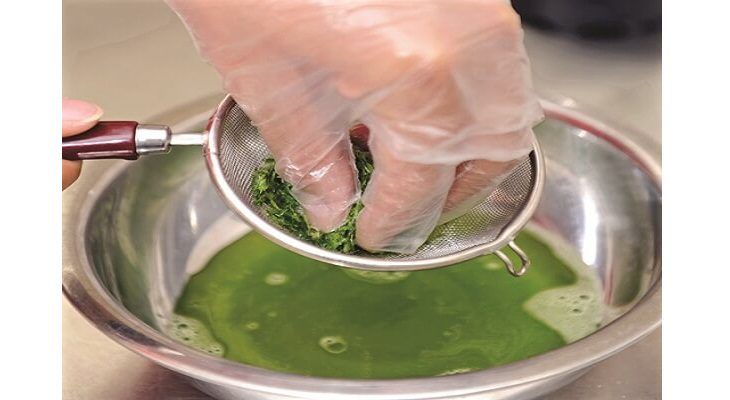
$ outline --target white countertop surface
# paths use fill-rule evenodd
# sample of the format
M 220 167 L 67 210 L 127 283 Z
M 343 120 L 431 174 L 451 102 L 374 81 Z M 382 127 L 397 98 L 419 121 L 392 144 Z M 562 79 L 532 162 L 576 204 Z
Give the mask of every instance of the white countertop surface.
M 166 112 L 207 101 L 212 101 L 223 94 L 217 77 L 212 69 L 200 61 L 184 28 L 177 18 L 160 0 L 63 0 L 63 96 L 90 100 L 100 104 L 106 110 L 105 119 L 130 119 L 153 123 L 165 123 L 149 119 Z M 657 37 L 623 43 L 584 43 L 527 29 L 526 42 L 532 63 L 535 86 L 542 95 L 568 103 L 574 103 L 611 122 L 626 127 L 661 144 L 661 39 Z M 106 399 L 209 399 L 177 375 L 153 364 L 125 349 L 96 330 L 64 299 L 63 308 L 63 398 L 69 400 Z M 661 399 L 661 329 L 632 347 L 600 364 L 579 380 L 545 398 L 551 400 L 588 399 Z

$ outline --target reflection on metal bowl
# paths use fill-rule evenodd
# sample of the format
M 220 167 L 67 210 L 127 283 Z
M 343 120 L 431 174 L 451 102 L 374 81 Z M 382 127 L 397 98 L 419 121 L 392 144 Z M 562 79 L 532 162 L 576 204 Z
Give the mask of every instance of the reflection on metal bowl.
M 129 349 L 165 367 L 189 377 L 196 387 L 220 399 L 351 399 L 358 398 L 403 399 L 486 398 L 494 399 L 533 398 L 548 393 L 576 379 L 593 365 L 637 341 L 660 324 L 661 288 L 661 174 L 657 155 L 635 144 L 619 131 L 578 112 L 545 102 L 548 119 L 535 130 L 546 157 L 546 182 L 542 200 L 531 224 L 558 239 L 563 249 L 589 266 L 602 284 L 603 301 L 617 319 L 591 335 L 556 350 L 504 366 L 457 375 L 417 379 L 365 380 L 308 377 L 270 371 L 211 356 L 183 345 L 163 334 L 159 328 L 171 311 L 187 277 L 186 272 L 206 261 L 204 256 L 226 239 L 233 239 L 242 227 L 216 194 L 199 153 L 190 149 L 175 150 L 169 157 L 153 157 L 133 163 L 117 162 L 96 170 L 100 179 L 79 181 L 76 191 L 64 200 L 63 289 L 70 302 L 99 329 Z

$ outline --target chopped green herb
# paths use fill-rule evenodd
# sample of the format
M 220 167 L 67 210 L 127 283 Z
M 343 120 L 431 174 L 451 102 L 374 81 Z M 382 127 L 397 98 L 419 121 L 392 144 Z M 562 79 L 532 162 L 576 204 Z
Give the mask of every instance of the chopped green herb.
M 266 213 L 268 218 L 282 228 L 301 239 L 328 250 L 349 254 L 361 249 L 355 245 L 355 229 L 356 219 L 363 207 L 361 201 L 356 202 L 351 208 L 343 225 L 331 232 L 320 232 L 309 224 L 300 205 L 291 192 L 291 185 L 283 180 L 275 171 L 275 161 L 269 157 L 254 173 L 252 187 L 254 204 Z M 361 191 L 365 189 L 373 171 L 373 162 L 369 152 L 365 151 L 354 145 L 353 148 Z

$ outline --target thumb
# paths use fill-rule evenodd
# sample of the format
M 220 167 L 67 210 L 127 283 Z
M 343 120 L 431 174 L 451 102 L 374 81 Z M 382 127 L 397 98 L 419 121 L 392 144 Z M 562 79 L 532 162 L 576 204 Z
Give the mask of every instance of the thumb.
M 63 98 L 62 105 L 62 133 L 64 137 L 78 134 L 87 130 L 94 126 L 103 114 L 103 110 L 95 104 L 80 100 Z

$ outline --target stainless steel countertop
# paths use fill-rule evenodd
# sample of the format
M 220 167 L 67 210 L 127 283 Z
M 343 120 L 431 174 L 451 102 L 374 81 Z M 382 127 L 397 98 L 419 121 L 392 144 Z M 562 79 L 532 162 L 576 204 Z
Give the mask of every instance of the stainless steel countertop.
M 199 60 L 184 28 L 175 15 L 159 0 L 63 0 L 63 95 L 95 101 L 106 109 L 106 119 L 132 119 L 155 123 L 150 118 L 222 95 L 220 84 L 213 70 Z M 618 123 L 661 144 L 661 50 L 659 37 L 623 43 L 584 43 L 528 30 L 525 41 L 532 61 L 535 86 L 542 95 L 565 98 L 566 102 L 575 102 L 612 122 Z M 63 398 L 69 400 L 108 399 L 210 399 L 192 387 L 182 378 L 125 349 L 96 330 L 64 299 L 63 306 Z M 550 400 L 592 399 L 599 400 L 627 399 L 644 400 L 661 398 L 661 329 L 621 353 L 601 363 L 580 379 L 546 398 Z

